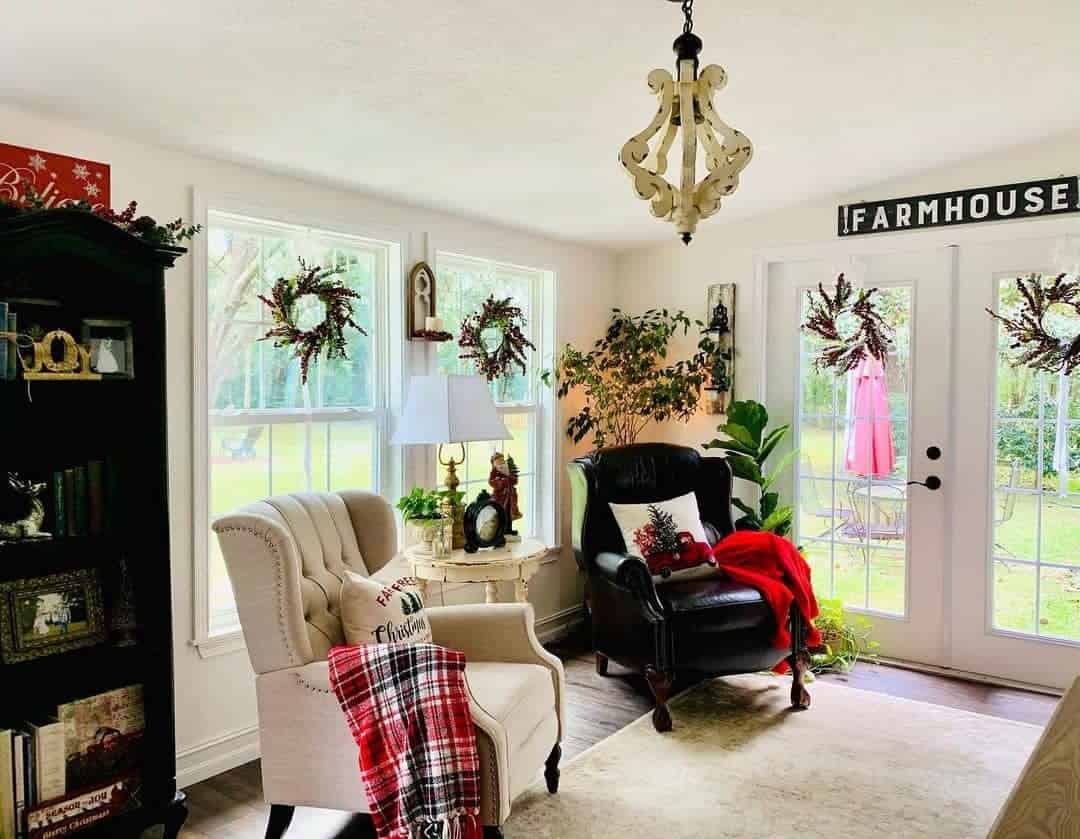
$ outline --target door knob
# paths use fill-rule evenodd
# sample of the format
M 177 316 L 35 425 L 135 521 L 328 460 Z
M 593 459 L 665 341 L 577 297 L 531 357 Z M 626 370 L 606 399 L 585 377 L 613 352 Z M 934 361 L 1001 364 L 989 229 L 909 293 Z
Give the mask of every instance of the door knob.
M 942 483 L 940 477 L 933 475 L 928 475 L 925 481 L 911 481 L 907 482 L 908 486 L 916 485 L 924 487 L 932 491 L 940 490 Z

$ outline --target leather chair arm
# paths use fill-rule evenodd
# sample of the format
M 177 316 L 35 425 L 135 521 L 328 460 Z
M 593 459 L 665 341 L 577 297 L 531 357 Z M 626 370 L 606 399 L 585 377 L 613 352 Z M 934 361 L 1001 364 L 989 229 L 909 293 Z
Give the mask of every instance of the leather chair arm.
M 610 552 L 600 552 L 595 559 L 595 568 L 604 576 L 621 588 L 628 589 L 642 607 L 646 618 L 651 621 L 658 621 L 664 619 L 664 608 L 659 598 L 650 572 L 644 560 L 638 557 Z

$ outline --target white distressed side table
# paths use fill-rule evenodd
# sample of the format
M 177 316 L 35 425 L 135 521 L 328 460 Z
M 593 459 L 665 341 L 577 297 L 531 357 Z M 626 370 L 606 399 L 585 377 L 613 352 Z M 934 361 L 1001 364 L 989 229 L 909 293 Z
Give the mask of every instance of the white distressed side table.
M 449 583 L 460 582 L 485 584 L 485 599 L 488 604 L 498 602 L 497 583 L 501 581 L 512 581 L 514 585 L 514 597 L 517 602 L 527 602 L 529 580 L 536 572 L 548 549 L 541 541 L 527 539 L 498 549 L 483 549 L 473 554 L 467 554 L 463 549 L 454 550 L 449 558 L 437 558 L 408 549 L 405 553 L 422 596 L 426 599 L 426 583 L 431 582 Z

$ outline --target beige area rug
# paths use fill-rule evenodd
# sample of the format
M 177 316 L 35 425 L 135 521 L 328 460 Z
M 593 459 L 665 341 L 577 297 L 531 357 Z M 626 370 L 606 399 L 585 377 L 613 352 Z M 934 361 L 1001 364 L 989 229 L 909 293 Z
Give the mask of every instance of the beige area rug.
M 559 795 L 549 797 L 541 781 L 518 800 L 506 828 L 507 839 L 577 839 L 602 838 L 716 839 L 758 837 L 773 839 L 889 839 L 893 837 L 984 838 L 1040 734 L 1039 727 L 817 681 L 811 687 L 813 707 L 803 714 L 788 711 L 789 679 L 762 675 L 720 678 L 693 688 L 670 702 L 675 730 L 662 736 L 654 731 L 648 714 L 564 765 Z

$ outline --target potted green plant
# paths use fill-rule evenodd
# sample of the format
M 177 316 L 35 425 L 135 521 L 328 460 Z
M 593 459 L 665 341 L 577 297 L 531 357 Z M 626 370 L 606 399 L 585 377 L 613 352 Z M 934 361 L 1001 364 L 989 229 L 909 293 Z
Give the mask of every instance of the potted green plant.
M 840 599 L 819 599 L 819 615 L 813 622 L 822 635 L 822 645 L 811 654 L 811 672 L 816 674 L 831 671 L 850 672 L 860 658 L 876 659 L 879 643 L 871 638 L 872 625 L 868 619 L 860 615 L 852 615 L 846 612 Z
M 565 435 L 578 443 L 590 434 L 595 448 L 633 443 L 650 423 L 671 420 L 688 421 L 696 412 L 704 386 L 709 382 L 719 350 L 715 341 L 706 334 L 700 335 L 695 352 L 689 358 L 669 361 L 669 342 L 676 337 L 689 335 L 692 327 L 704 329 L 702 322 L 693 320 L 682 311 L 649 310 L 640 315 L 631 315 L 613 308 L 611 319 L 604 335 L 586 352 L 567 344 L 559 357 L 554 374 L 559 399 L 565 398 L 573 391 L 581 391 L 583 406 L 566 422 Z M 551 382 L 551 370 L 541 374 L 545 382 Z
M 397 503 L 397 509 L 402 512 L 405 524 L 412 528 L 416 538 L 410 541 L 419 542 L 423 553 L 432 554 L 437 539 L 449 520 L 444 513 L 444 500 L 448 495 L 447 491 L 429 490 L 416 486 L 409 494 L 401 497 Z
M 789 426 L 785 424 L 766 432 L 769 417 L 765 406 L 751 400 L 733 402 L 728 410 L 726 423 L 717 428 L 724 436 L 702 444 L 705 449 L 719 449 L 727 452 L 727 460 L 735 477 L 754 483 L 759 489 L 758 510 L 735 497 L 732 502 L 744 515 L 737 520 L 736 529 L 769 531 L 785 537 L 792 527 L 793 507 L 779 504 L 779 493 L 771 489 L 774 483 L 796 456 L 797 449 L 787 453 L 767 472 L 766 463 L 788 432 Z

